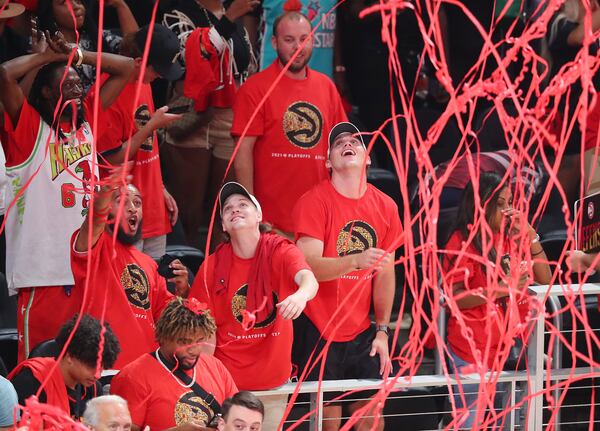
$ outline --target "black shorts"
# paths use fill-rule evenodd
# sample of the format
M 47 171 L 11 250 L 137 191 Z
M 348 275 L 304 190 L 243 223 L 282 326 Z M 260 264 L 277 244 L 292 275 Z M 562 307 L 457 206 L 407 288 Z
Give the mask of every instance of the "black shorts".
M 380 364 L 379 355 L 369 356 L 372 347 L 372 343 L 376 334 L 374 324 L 351 340 L 346 342 L 331 342 L 325 357 L 325 363 L 322 380 L 369 379 L 381 379 L 379 372 Z M 311 366 L 315 364 L 315 360 L 326 345 L 326 340 L 322 339 L 318 330 L 306 316 L 303 314 L 294 321 L 294 346 L 292 354 L 294 363 L 298 368 L 298 377 L 300 377 L 312 355 Z M 320 360 L 308 374 L 304 381 L 319 381 L 322 362 Z M 352 398 L 363 398 L 372 397 L 376 390 L 371 390 L 351 394 Z M 330 400 L 342 394 L 330 392 L 324 394 L 324 400 Z

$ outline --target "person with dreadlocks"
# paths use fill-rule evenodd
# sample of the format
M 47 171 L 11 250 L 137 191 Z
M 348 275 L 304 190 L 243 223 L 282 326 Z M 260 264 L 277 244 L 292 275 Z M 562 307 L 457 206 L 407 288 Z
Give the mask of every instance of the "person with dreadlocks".
M 113 379 L 111 385 L 111 393 L 123 397 L 128 403 L 133 423 L 132 430 L 138 431 L 148 426 L 153 430 L 201 430 L 208 426 L 216 429 L 222 402 L 235 394 L 238 390 L 229 372 L 219 360 L 207 352 L 206 343 L 214 336 L 216 329 L 215 321 L 205 303 L 201 303 L 194 298 L 184 299 L 177 297 L 165 308 L 156 325 L 156 338 L 160 347 L 152 352 L 143 355 L 120 371 Z
M 241 184 L 230 182 L 224 185 L 219 194 L 219 204 L 223 230 L 230 239 L 219 246 L 215 252 L 206 259 L 199 271 L 190 295 L 208 303 L 215 317 L 218 330 L 215 356 L 220 359 L 231 373 L 238 387 L 243 390 L 266 390 L 275 388 L 289 381 L 292 369 L 291 354 L 293 335 L 292 320 L 298 317 L 307 304 L 317 294 L 318 284 L 301 251 L 290 241 L 275 233 L 261 233 L 261 208 L 257 200 Z M 287 394 L 262 396 L 266 414 L 263 429 L 277 431 L 287 404 Z M 262 361 L 255 360 L 260 354 Z
M 134 66 L 132 59 L 112 54 L 83 51 L 75 45 L 68 45 L 59 33 L 51 37 L 47 35 L 48 47 L 42 52 L 16 58 L 0 65 L 0 99 L 5 109 L 4 128 L 7 136 L 1 140 L 5 152 L 9 186 L 6 190 L 6 202 L 12 203 L 6 217 L 7 257 L 7 281 L 11 293 L 19 292 L 18 301 L 19 359 L 23 360 L 37 343 L 53 338 L 61 324 L 71 318 L 78 308 L 77 292 L 72 292 L 73 278 L 69 264 L 69 237 L 80 226 L 88 210 L 90 185 L 97 177 L 96 159 L 93 150 L 92 128 L 86 119 L 92 116 L 94 100 L 85 97 L 80 78 L 72 65 L 81 64 L 95 64 L 100 58 L 103 71 L 110 75 L 98 93 L 97 101 L 100 109 L 105 109 L 111 104 L 128 81 Z M 27 99 L 17 80 L 30 71 L 40 67 Z M 72 53 L 72 62 L 66 63 Z
M 124 173 L 133 163 L 116 168 L 96 193 L 93 206 L 93 216 L 89 212 L 81 227 L 72 235 L 71 262 L 76 290 L 83 291 L 83 310 L 98 318 L 102 318 L 111 323 L 117 335 L 123 344 L 123 351 L 115 365 L 119 369 L 133 361 L 143 353 L 155 348 L 154 326 L 162 311 L 172 298 L 172 294 L 167 290 L 165 278 L 159 274 L 157 264 L 152 258 L 135 247 L 141 236 L 144 216 L 143 201 L 140 191 L 133 185 L 121 186 Z M 169 281 L 174 283 L 178 295 L 187 296 L 189 285 L 187 268 L 176 258 L 168 265 L 172 273 Z M 158 110 L 148 122 L 150 129 L 165 119 Z
M 81 318 L 77 315 L 63 325 L 55 339 L 60 352 L 66 346 L 66 353 L 58 360 L 53 357 L 35 357 L 18 364 L 9 376 L 18 394 L 19 404 L 24 406 L 27 399 L 33 395 L 37 395 L 43 383 L 38 401 L 58 407 L 76 419 L 82 418 L 88 400 L 102 394 L 102 387 L 97 380 L 102 370 L 112 368 L 120 351 L 120 345 L 109 324 L 101 322 L 84 313 Z
M 531 278 L 541 284 L 549 284 L 551 277 L 548 261 L 538 235 L 522 214 L 513 207 L 513 194 L 506 181 L 496 173 L 480 173 L 476 191 L 472 182 L 467 185 L 459 209 L 454 229 L 444 249 L 443 274 L 443 288 L 446 292 L 450 314 L 447 329 L 447 342 L 449 357 L 449 368 L 459 375 L 464 368 L 472 367 L 473 371 L 483 376 L 489 370 L 502 370 L 514 339 L 523 337 L 524 333 L 517 329 L 529 310 L 527 287 Z M 494 408 L 494 397 L 480 396 L 479 384 L 468 384 L 461 387 L 453 385 L 453 394 L 458 412 L 457 429 L 471 429 L 477 424 L 483 424 L 485 408 Z M 508 393 L 508 389 L 498 382 L 495 393 L 497 403 L 505 404 L 501 396 Z

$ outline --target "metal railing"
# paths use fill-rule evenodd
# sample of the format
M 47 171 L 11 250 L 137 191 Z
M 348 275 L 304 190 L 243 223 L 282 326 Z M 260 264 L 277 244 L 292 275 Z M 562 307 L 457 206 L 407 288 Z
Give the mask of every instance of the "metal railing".
M 545 391 L 544 386 L 546 382 L 559 382 L 583 376 L 590 377 L 600 377 L 600 368 L 583 367 L 575 368 L 562 368 L 561 348 L 558 338 L 555 342 L 553 352 L 552 369 L 548 370 L 544 367 L 545 315 L 541 315 L 535 321 L 533 332 L 529 339 L 528 350 L 529 370 L 519 372 L 505 372 L 495 373 L 493 378 L 499 382 L 508 382 L 511 394 L 509 407 L 510 413 L 507 417 L 509 428 L 513 430 L 519 428 L 538 431 L 548 429 L 543 419 Z M 418 375 L 410 377 L 392 377 L 386 380 L 345 380 L 316 382 L 290 383 L 274 390 L 254 392 L 258 395 L 293 394 L 293 393 L 310 394 L 309 411 L 313 412 L 310 416 L 310 431 L 323 429 L 323 394 L 330 392 L 349 392 L 378 389 L 384 386 L 395 391 L 401 391 L 413 388 L 444 387 L 458 382 L 462 384 L 479 383 L 481 379 L 480 374 L 464 375 L 459 379 L 440 374 L 434 375 Z M 551 322 L 557 329 L 562 330 L 562 316 L 555 312 L 560 309 L 559 297 L 573 295 L 579 296 L 600 294 L 600 285 L 592 284 L 572 285 L 531 286 L 530 290 L 541 303 L 546 303 L 555 315 Z M 526 404 L 527 414 L 522 416 L 527 418 L 525 423 L 519 425 L 515 413 L 519 410 L 515 408 L 516 395 L 519 381 L 530 398 Z M 552 392 L 555 402 L 561 397 L 561 389 L 557 387 Z M 560 428 L 559 416 L 555 416 L 555 430 Z M 485 376 L 485 380 L 491 377 L 489 373 Z M 436 369 L 442 369 L 438 362 Z M 451 413 L 449 412 L 431 412 L 435 413 Z

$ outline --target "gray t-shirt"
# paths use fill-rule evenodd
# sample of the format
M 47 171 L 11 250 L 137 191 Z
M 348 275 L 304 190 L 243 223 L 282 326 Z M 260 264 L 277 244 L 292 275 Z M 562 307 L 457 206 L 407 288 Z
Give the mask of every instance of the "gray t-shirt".
M 17 394 L 11 382 L 0 375 L 0 427 L 10 427 L 14 425 L 14 414 L 15 408 L 18 404 Z M 19 419 L 20 415 L 17 411 L 17 419 Z

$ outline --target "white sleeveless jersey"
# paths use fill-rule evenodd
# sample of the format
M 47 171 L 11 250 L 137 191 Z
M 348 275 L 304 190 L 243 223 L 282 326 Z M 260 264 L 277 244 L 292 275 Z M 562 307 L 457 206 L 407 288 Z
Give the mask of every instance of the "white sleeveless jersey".
M 7 214 L 6 218 L 7 276 L 9 291 L 15 294 L 15 289 L 27 287 L 65 285 L 74 284 L 70 263 L 70 240 L 73 232 L 81 226 L 87 213 L 90 197 L 92 174 L 97 182 L 98 175 L 93 148 L 93 138 L 89 124 L 85 123 L 62 144 L 55 144 L 56 134 L 40 117 L 35 145 L 28 159 L 18 165 L 6 168 L 8 180 L 6 191 Z

